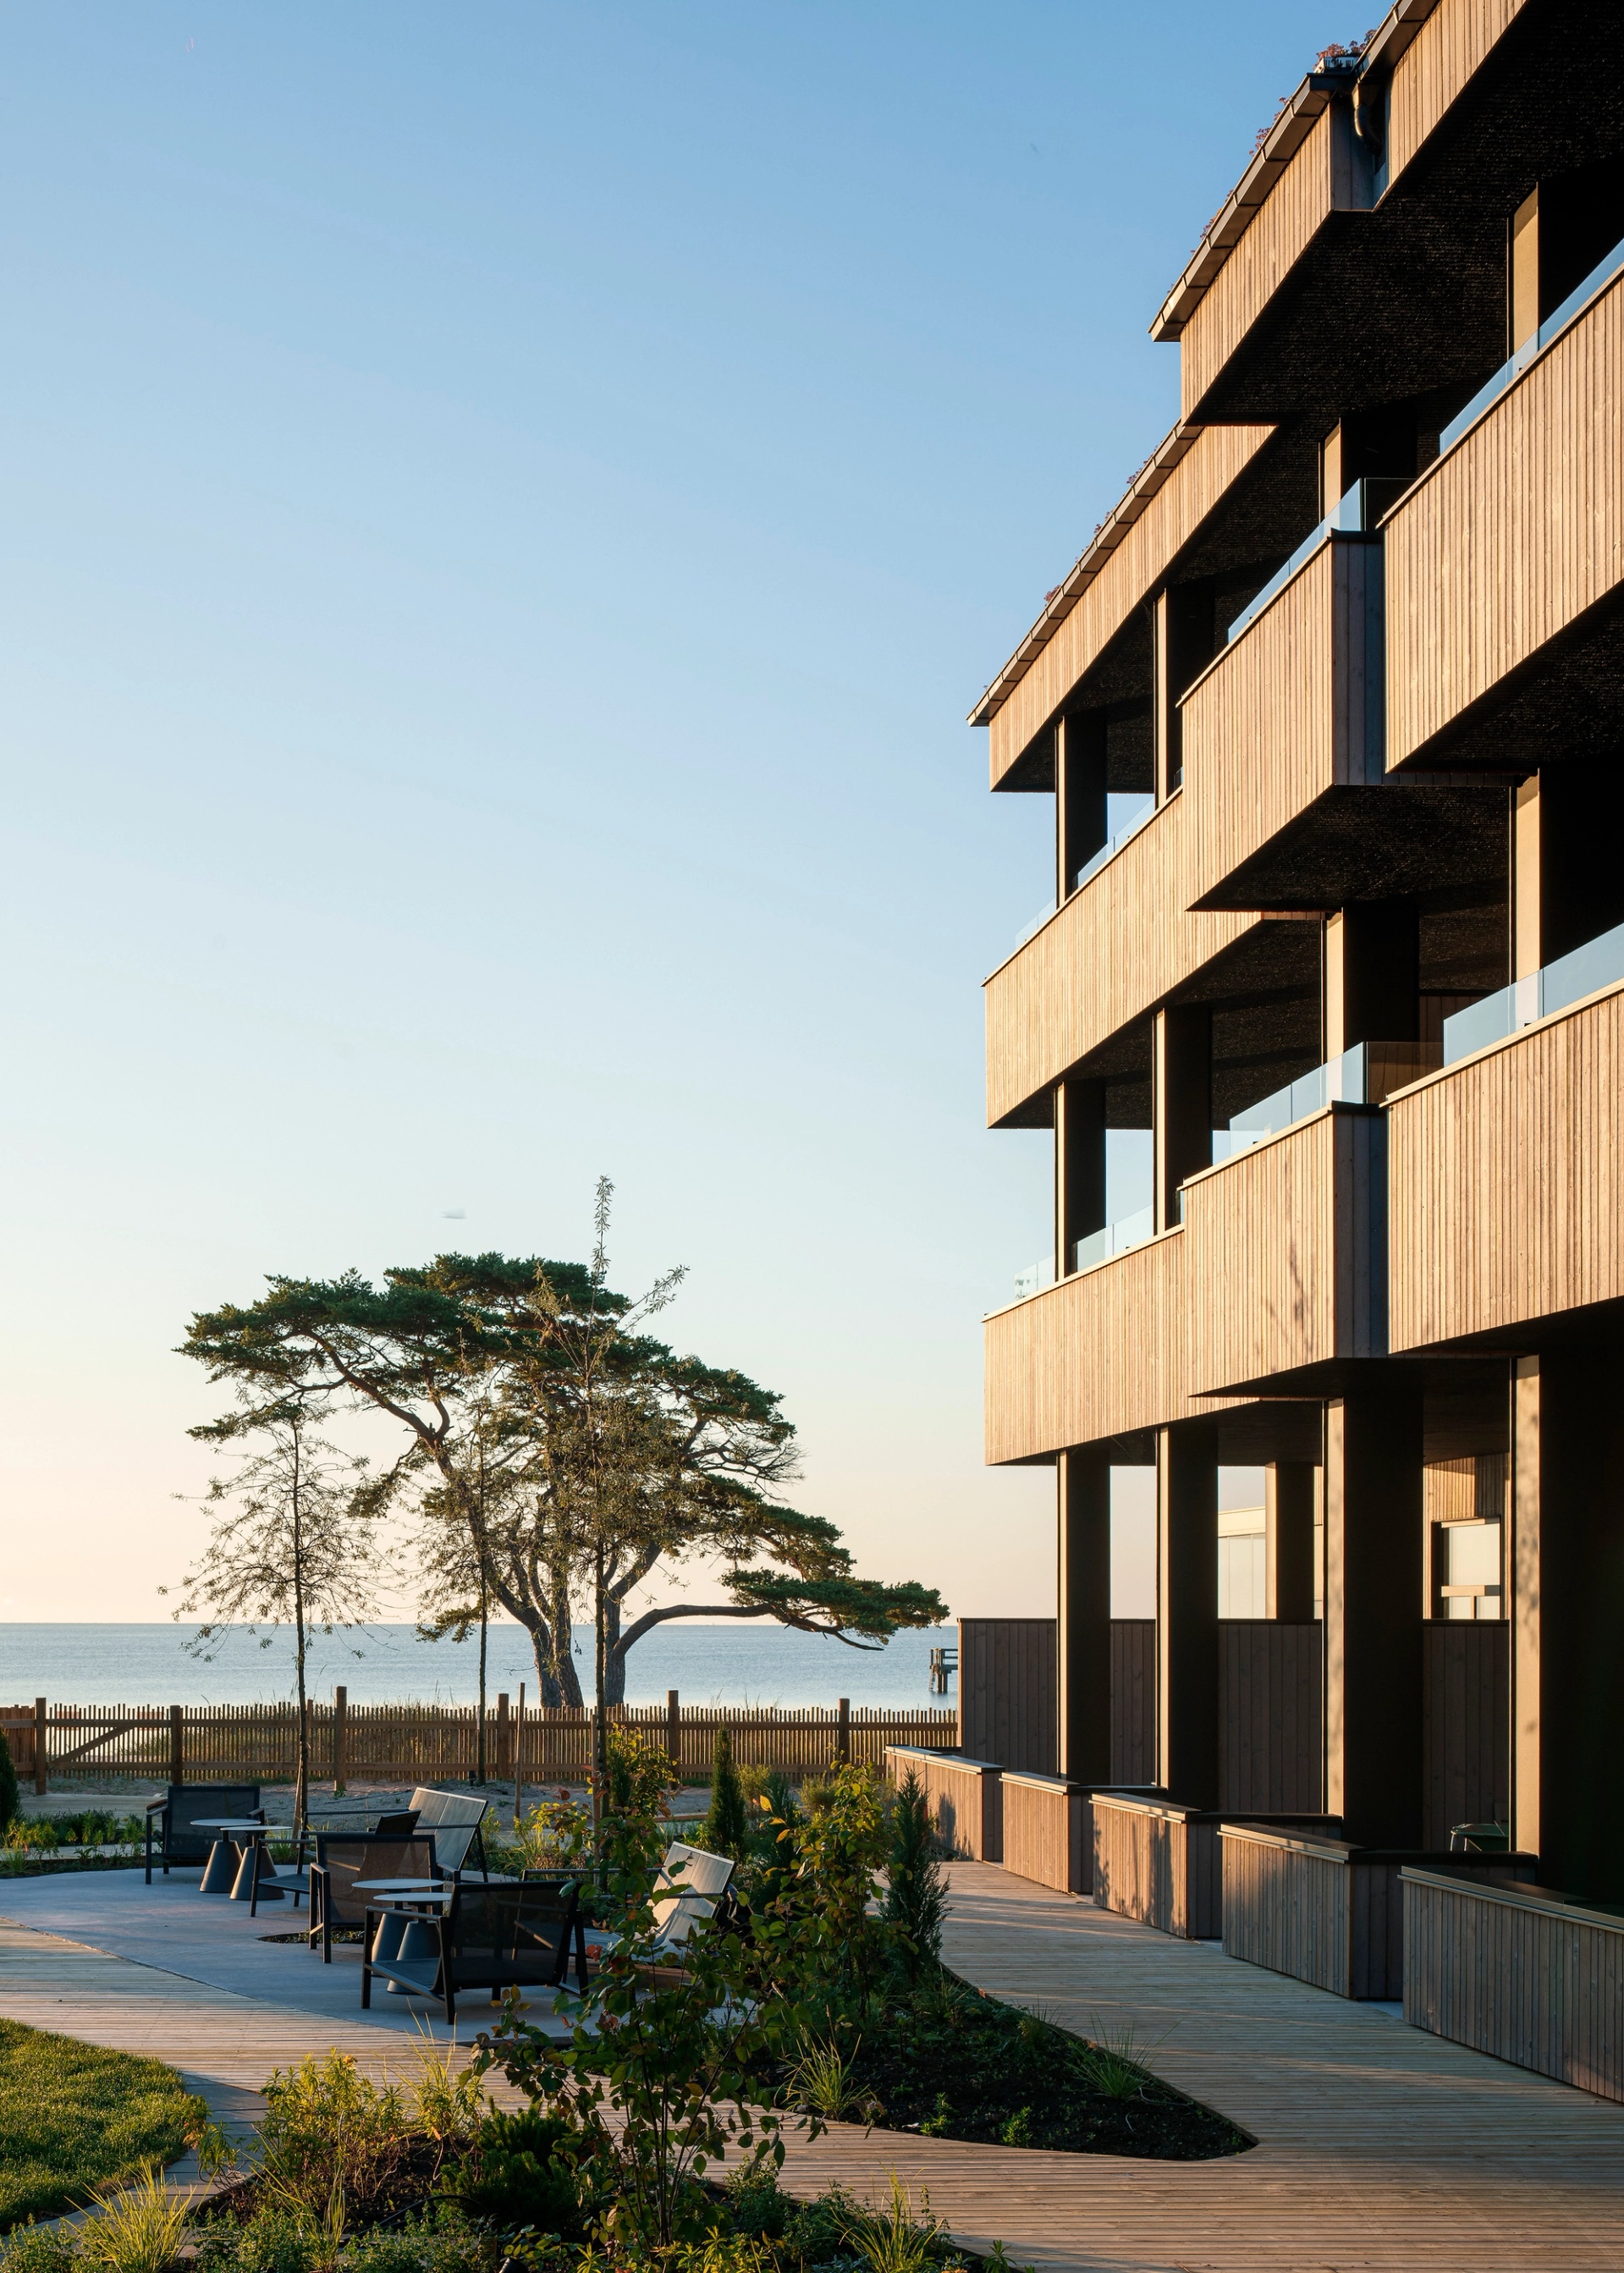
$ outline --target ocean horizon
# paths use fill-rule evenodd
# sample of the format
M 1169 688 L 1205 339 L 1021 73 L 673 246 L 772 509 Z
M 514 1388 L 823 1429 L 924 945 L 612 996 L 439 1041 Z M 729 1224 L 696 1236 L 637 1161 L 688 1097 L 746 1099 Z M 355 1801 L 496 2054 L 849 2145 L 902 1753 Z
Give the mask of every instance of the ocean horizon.
M 930 1649 L 958 1639 L 956 1625 L 903 1633 L 878 1650 L 861 1649 L 776 1625 L 675 1621 L 655 1629 L 635 1646 L 628 1661 L 628 1703 L 662 1704 L 672 1688 L 688 1703 L 771 1707 L 833 1706 L 843 1695 L 856 1707 L 950 1706 L 957 1703 L 956 1682 L 946 1697 L 932 1696 L 928 1684 Z M 187 1648 L 196 1628 L 168 1623 L 0 1623 L 0 1702 L 22 1706 L 42 1695 L 54 1704 L 223 1705 L 278 1702 L 293 1694 L 293 1655 L 287 1630 L 231 1629 L 207 1646 L 207 1658 Z M 380 1624 L 312 1639 L 307 1662 L 307 1691 L 320 1699 L 342 1684 L 353 1703 L 437 1702 L 468 1706 L 477 1696 L 477 1639 L 424 1641 L 410 1624 Z M 487 1692 L 537 1699 L 536 1666 L 526 1632 L 506 1621 L 488 1629 Z M 574 1643 L 583 1693 L 591 1690 L 593 1636 L 590 1625 L 575 1629 Z

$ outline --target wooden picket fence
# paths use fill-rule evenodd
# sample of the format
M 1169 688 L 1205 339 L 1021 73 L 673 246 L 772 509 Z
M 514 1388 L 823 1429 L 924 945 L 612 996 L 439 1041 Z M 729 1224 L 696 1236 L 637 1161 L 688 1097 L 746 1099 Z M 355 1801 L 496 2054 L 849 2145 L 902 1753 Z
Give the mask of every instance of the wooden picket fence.
M 150 1782 L 292 1781 L 297 1751 L 297 1711 L 291 1704 L 210 1707 L 54 1704 L 41 1698 L 32 1706 L 0 1707 L 0 1722 L 19 1773 L 42 1793 L 54 1778 L 132 1779 Z M 710 1769 L 718 1729 L 727 1727 L 737 1761 L 799 1773 L 821 1772 L 838 1756 L 883 1766 L 886 1747 L 909 1744 L 951 1750 L 959 1742 L 954 1709 L 852 1708 L 844 1699 L 834 1707 L 793 1709 L 683 1706 L 673 1691 L 664 1706 L 612 1708 L 615 1722 L 643 1731 L 663 1744 L 682 1774 Z M 342 1688 L 309 1709 L 314 1780 L 382 1784 L 427 1784 L 470 1778 L 477 1763 L 477 1708 L 421 1704 L 350 1705 Z M 500 1782 L 583 1782 L 591 1758 L 593 1716 L 590 1711 L 526 1709 L 500 1693 L 486 1714 L 486 1771 Z

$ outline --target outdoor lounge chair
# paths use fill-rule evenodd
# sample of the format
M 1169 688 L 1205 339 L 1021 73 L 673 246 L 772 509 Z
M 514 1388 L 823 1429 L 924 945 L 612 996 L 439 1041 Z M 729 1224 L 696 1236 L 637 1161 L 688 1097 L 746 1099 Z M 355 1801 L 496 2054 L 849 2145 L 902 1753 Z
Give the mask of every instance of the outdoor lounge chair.
M 199 1819 L 264 1819 L 258 1783 L 200 1783 L 169 1786 L 164 1797 L 147 1805 L 145 1826 L 145 1880 L 151 1885 L 154 1858 L 166 1877 L 172 1865 L 185 1867 L 206 1864 L 219 1834 L 195 1828 Z
M 366 1910 L 377 1898 L 357 1889 L 357 1881 L 420 1879 L 427 1886 L 443 1882 L 433 1835 L 417 1834 L 403 1837 L 360 1833 L 317 1833 L 316 1859 L 309 1867 L 310 1914 L 307 1939 L 312 1951 L 320 1945 L 323 1962 L 331 1962 L 333 1933 L 342 1929 L 365 1928 Z
M 436 1917 L 405 1915 L 385 1896 L 370 1904 L 365 1918 L 361 2004 L 369 2009 L 373 1975 L 409 1994 L 442 1999 L 447 2023 L 455 2024 L 456 1996 L 470 1990 L 488 1990 L 492 2004 L 510 1987 L 559 1988 L 564 1982 L 574 1943 L 578 1984 L 586 1985 L 586 1960 L 578 1909 L 578 1880 L 456 1884 L 445 1911 Z
M 735 1865 L 732 1859 L 677 1842 L 667 1849 L 656 1881 L 653 1907 L 656 1938 L 650 1954 L 653 1963 L 667 1961 L 673 1968 L 680 1968 L 682 1949 L 695 1925 L 713 1917 L 728 1889 Z M 618 1937 L 611 1932 L 595 1933 L 588 1955 L 613 1947 Z M 660 1887 L 674 1887 L 680 1890 L 661 1894 Z
M 296 1904 L 304 1898 L 309 1880 L 306 1851 L 312 1838 L 321 1834 L 322 1827 L 309 1827 L 298 1838 L 292 1864 L 284 1872 L 271 1860 L 267 1842 L 256 1842 L 252 1863 L 250 1917 L 256 1917 L 259 1899 L 290 1898 Z M 358 1831 L 347 1835 L 408 1838 L 416 1828 L 416 1811 L 407 1809 L 378 1813 L 376 1822 L 365 1832 Z
M 488 1880 L 489 1875 L 481 1828 L 491 1803 L 475 1796 L 418 1788 L 412 1792 L 410 1804 L 417 1812 L 418 1829 L 433 1834 L 440 1870 L 447 1878 L 460 1878 L 471 1850 L 477 1850 L 480 1875 Z

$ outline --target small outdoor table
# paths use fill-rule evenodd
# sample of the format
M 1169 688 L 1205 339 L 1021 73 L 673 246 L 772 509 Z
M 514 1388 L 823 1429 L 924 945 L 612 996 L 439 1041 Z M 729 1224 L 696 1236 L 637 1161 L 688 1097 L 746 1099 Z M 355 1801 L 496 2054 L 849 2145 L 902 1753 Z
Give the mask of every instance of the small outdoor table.
M 456 1894 L 454 1886 L 420 1880 L 356 1881 L 355 1891 L 384 1895 L 387 1900 L 367 1905 L 364 1935 L 374 1958 L 423 1957 L 431 1954 L 436 1946 L 421 1913 L 445 1909 Z M 387 1992 L 405 1995 L 413 1992 L 392 1981 L 387 1984 Z M 379 1918 L 375 1941 L 372 1938 L 372 1919 Z
M 267 1837 L 273 1827 L 255 1819 L 197 1819 L 194 1827 L 217 1833 L 199 1888 L 204 1894 L 228 1893 L 230 1899 L 250 1900 L 252 1894 L 253 1848 Z M 263 1883 L 259 1894 L 261 1901 L 283 1898 L 282 1888 Z

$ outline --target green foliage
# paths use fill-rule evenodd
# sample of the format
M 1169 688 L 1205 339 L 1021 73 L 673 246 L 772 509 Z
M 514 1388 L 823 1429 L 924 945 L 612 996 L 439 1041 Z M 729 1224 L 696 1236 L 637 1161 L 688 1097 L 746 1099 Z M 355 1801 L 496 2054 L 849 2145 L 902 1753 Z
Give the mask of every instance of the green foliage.
M 801 1918 L 808 1976 L 804 1989 L 825 2029 L 833 2016 L 846 2013 L 871 1989 L 883 1967 L 882 1942 L 868 1917 L 877 1872 L 887 1850 L 887 1830 L 881 1785 L 872 1772 L 857 1764 L 838 1762 L 831 1767 L 824 1799 L 795 1834 L 796 1861 L 792 1885 L 779 1902 Z
M 717 1729 L 713 1752 L 710 1805 L 699 1843 L 710 1852 L 741 1858 L 747 1845 L 748 1828 L 745 1794 L 734 1763 L 730 1732 L 725 1724 Z
M 1081 2057 L 1095 2089 L 1109 2099 L 1126 2100 L 1139 2097 L 1152 2079 L 1143 2062 L 1141 2048 L 1131 2022 L 1116 2030 L 1102 2028 L 1095 2020 L 1096 2036 L 1085 2045 Z
M 582 2139 L 567 2118 L 532 2106 L 515 2114 L 494 2112 L 486 2117 L 475 2141 L 473 2153 L 442 2185 L 442 2191 L 469 2217 L 508 2231 L 525 2228 L 559 2235 L 573 2234 L 582 2224 L 583 2187 L 578 2166 Z
M 561 1787 L 555 1799 L 538 1802 L 516 1819 L 511 1850 L 520 1869 L 548 1870 L 570 1868 L 590 1852 L 592 1833 L 590 1812 Z
M 11 1824 L 20 1814 L 20 1802 L 18 1779 L 8 1741 L 0 1731 L 0 1830 Z
M 40 2226 L 32 2221 L 13 2230 L 0 2250 L 0 2273 L 68 2273 L 75 2261 L 75 2244 L 71 2231 L 55 2226 Z
M 925 1791 L 916 1771 L 910 1767 L 898 1789 L 891 1817 L 887 1892 L 883 1915 L 896 1928 L 898 1953 L 908 1978 L 916 1983 L 926 1970 L 939 1965 L 947 1895 L 946 1881 L 936 1844 L 936 1826 Z
M 333 2050 L 321 2058 L 308 2056 L 296 2069 L 275 2071 L 264 2088 L 268 2108 L 260 2132 L 259 2172 L 267 2194 L 319 2218 L 326 2216 L 335 2194 L 363 2217 L 387 2196 L 407 2158 L 409 2127 L 404 2097 L 397 2086 L 378 2086 L 359 2072 L 353 2058 Z
M 186 2232 L 188 2206 L 184 2196 L 170 2194 L 162 2181 L 161 2164 L 147 2166 L 135 2182 L 119 2188 L 115 2182 L 96 2190 L 98 2213 L 84 2225 L 79 2247 L 80 2262 L 109 2273 L 169 2273 Z
M 614 1723 L 607 1730 L 607 1775 L 605 1800 L 605 1811 L 631 1827 L 633 1838 L 640 1835 L 638 1827 L 651 1825 L 655 1818 L 665 1814 L 665 1795 L 680 1782 L 674 1767 L 663 1748 L 637 1728 Z
M 207 2111 L 174 2071 L 156 2060 L 139 2059 L 9 2021 L 0 2021 L 0 2229 L 31 2217 L 52 2217 L 80 2206 L 90 2190 L 178 2157 L 207 2122 Z

